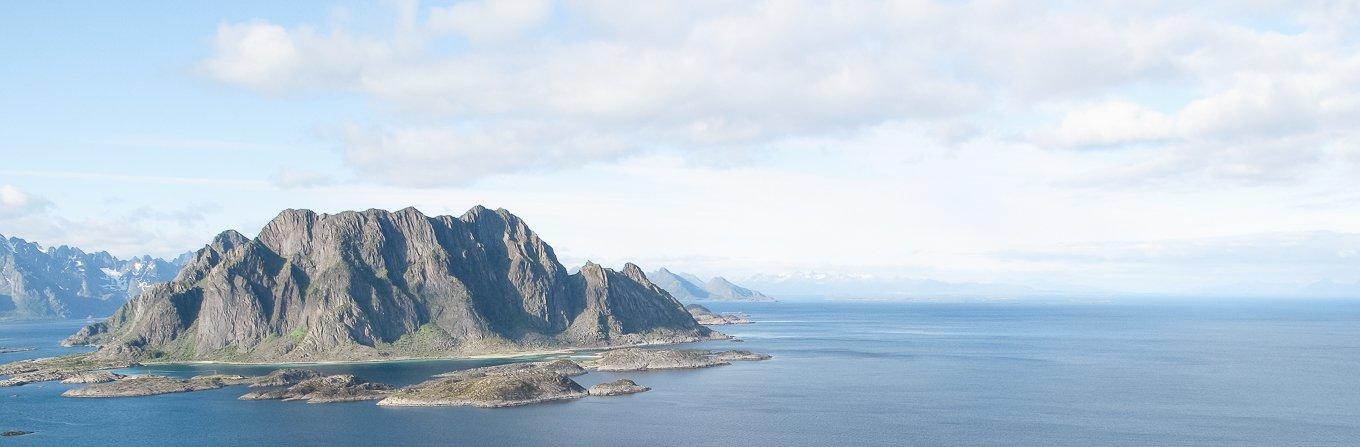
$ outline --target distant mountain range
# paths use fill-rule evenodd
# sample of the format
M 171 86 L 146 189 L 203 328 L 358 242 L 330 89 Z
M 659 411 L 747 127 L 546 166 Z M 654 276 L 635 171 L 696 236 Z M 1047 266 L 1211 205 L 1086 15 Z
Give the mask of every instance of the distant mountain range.
M 102 317 L 110 314 L 129 298 L 137 295 L 150 286 L 168 281 L 174 277 L 185 260 L 185 256 L 172 260 L 143 256 L 125 260 L 119 259 L 106 252 L 87 253 L 78 248 L 64 246 L 44 248 L 38 244 L 15 237 L 5 238 L 0 235 L 0 319 L 28 319 Z
M 384 359 L 517 352 L 528 350 L 686 342 L 723 336 L 697 323 L 681 304 L 657 287 L 632 263 L 617 271 L 588 262 L 577 273 L 569 273 L 549 246 L 520 219 L 504 209 L 492 210 L 479 206 L 460 216 L 427 216 L 412 207 L 393 212 L 376 209 L 325 214 L 304 210 L 284 210 L 251 239 L 231 230 L 223 233 L 194 255 L 172 282 L 155 286 L 130 301 L 107 320 L 86 327 L 63 343 L 98 345 L 97 357 L 134 360 L 223 360 L 257 362 Z
M 715 277 L 707 281 L 689 273 L 675 273 L 665 268 L 661 268 L 647 275 L 652 282 L 669 292 L 672 296 L 682 301 L 721 300 L 732 301 L 773 301 L 774 299 L 758 291 L 739 286 L 722 277 Z

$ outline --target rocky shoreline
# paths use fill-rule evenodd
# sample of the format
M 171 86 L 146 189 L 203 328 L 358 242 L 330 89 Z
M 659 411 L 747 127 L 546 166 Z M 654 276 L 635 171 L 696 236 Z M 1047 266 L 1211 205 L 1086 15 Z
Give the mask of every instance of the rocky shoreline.
M 278 369 L 262 376 L 204 375 L 184 379 L 152 375 L 124 375 L 107 370 L 136 366 L 132 363 L 103 361 L 80 355 L 22 361 L 0 366 L 0 374 L 11 376 L 0 381 L 0 386 L 14 386 L 45 381 L 87 385 L 62 392 L 62 396 L 76 398 L 101 398 L 134 397 L 201 391 L 243 385 L 256 389 L 239 396 L 240 400 L 274 400 L 319 403 L 367 401 L 377 400 L 381 406 L 468 406 L 486 408 L 499 408 L 578 399 L 589 396 L 615 396 L 639 393 L 651 390 L 629 379 L 620 379 L 586 388 L 572 378 L 593 371 L 640 371 L 703 368 L 726 365 L 734 361 L 767 360 L 769 355 L 737 350 L 721 351 L 686 349 L 646 349 L 633 347 L 605 351 L 583 365 L 568 359 L 503 364 L 437 374 L 426 381 L 402 388 L 372 382 L 347 374 L 326 376 L 314 370 L 294 368 Z
M 598 384 L 590 388 L 588 392 L 590 396 L 615 396 L 633 394 L 649 391 L 651 388 L 638 385 L 637 383 L 629 379 L 620 379 L 615 381 Z
M 741 350 L 717 351 L 704 350 L 627 348 L 608 351 L 592 362 L 591 367 L 600 371 L 633 371 L 691 369 L 703 368 L 726 365 L 733 361 L 753 361 L 768 360 L 772 356 Z
M 701 305 L 695 304 L 689 304 L 684 307 L 698 323 L 705 325 L 724 325 L 747 324 L 753 323 L 747 315 L 739 313 L 718 314 Z

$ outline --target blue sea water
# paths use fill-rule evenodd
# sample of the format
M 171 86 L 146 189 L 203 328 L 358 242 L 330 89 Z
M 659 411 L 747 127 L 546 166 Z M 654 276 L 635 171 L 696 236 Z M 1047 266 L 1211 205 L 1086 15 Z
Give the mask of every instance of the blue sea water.
M 1167 302 L 1111 304 L 804 302 L 713 304 L 714 311 L 747 311 L 758 324 L 719 327 L 745 341 L 703 343 L 702 347 L 748 349 L 773 354 L 775 359 L 693 371 L 593 373 L 576 379 L 587 386 L 625 376 L 654 389 L 643 394 L 505 409 L 380 407 L 371 402 L 332 404 L 237 401 L 244 388 L 121 399 L 70 399 L 58 395 L 71 386 L 51 383 L 0 389 L 0 430 L 23 429 L 36 434 L 0 439 L 0 445 L 321 445 L 344 446 L 416 445 L 744 445 L 1264 445 L 1360 445 L 1360 302 L 1254 302 L 1222 303 Z M 317 368 L 399 385 L 417 382 L 435 373 L 496 362 L 483 360 L 326 365 Z M 37 351 L 0 355 L 0 361 L 70 352 L 55 345 L 81 323 L 0 323 L 0 347 L 35 346 Z M 138 367 L 138 372 L 186 376 L 210 372 L 263 373 L 270 367 L 210 365 Z

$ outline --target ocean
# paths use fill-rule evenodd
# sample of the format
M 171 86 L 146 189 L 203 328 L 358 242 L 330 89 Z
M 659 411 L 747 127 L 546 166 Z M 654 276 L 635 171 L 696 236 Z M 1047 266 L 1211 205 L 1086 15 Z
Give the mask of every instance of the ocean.
M 1360 445 L 1360 301 L 1167 302 L 1070 303 L 997 302 L 963 303 L 801 301 L 772 303 L 708 303 L 714 311 L 747 311 L 757 324 L 717 327 L 743 341 L 708 342 L 689 346 L 718 349 L 747 349 L 774 355 L 774 359 L 699 370 L 589 374 L 575 379 L 586 386 L 623 377 L 654 389 L 647 393 L 504 409 L 379 407 L 372 402 L 329 404 L 237 400 L 244 387 L 136 398 L 76 399 L 58 396 L 73 385 L 47 383 L 0 389 L 0 430 L 27 430 L 35 434 L 0 439 L 0 445 L 108 446 L 113 445 L 313 445 L 346 446 L 424 445 L 743 446 L 1005 445 L 1076 446 L 1107 445 Z M 487 359 L 320 365 L 315 368 L 398 385 L 416 383 L 435 373 L 502 362 Z M 0 322 L 0 347 L 37 347 L 36 351 L 0 354 L 0 362 L 76 351 L 57 346 L 57 341 L 79 328 L 80 321 L 33 323 Z M 131 372 L 187 376 L 206 373 L 265 373 L 274 367 L 200 364 L 139 367 Z

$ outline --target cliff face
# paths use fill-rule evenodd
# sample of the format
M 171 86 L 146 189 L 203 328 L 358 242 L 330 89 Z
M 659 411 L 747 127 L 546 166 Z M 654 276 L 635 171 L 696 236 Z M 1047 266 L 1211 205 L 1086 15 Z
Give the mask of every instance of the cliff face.
M 126 304 L 106 322 L 92 325 L 68 339 L 68 344 L 99 344 L 98 356 L 135 359 L 264 361 L 366 359 L 389 357 L 426 357 L 562 347 L 587 347 L 696 340 L 716 336 L 693 320 L 677 301 L 648 281 L 639 268 L 630 264 L 621 273 L 589 263 L 576 274 L 568 274 L 551 249 L 523 221 L 506 211 L 476 207 L 462 216 L 427 217 L 411 207 L 397 212 L 374 210 L 326 215 L 304 210 L 284 210 L 252 240 L 230 230 L 194 255 L 171 283 L 153 287 Z
M 37 244 L 18 238 L 0 236 L 0 318 L 36 319 L 105 316 L 117 309 L 128 297 L 135 296 L 150 285 L 171 280 L 179 266 L 172 262 L 146 256 L 125 260 L 118 259 L 106 252 L 88 253 L 76 248 L 66 246 L 43 248 Z

